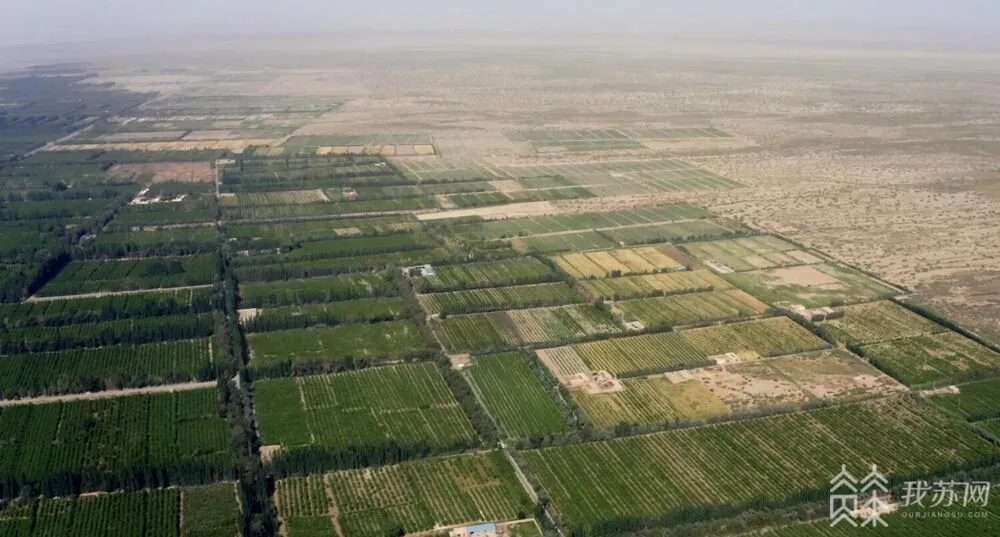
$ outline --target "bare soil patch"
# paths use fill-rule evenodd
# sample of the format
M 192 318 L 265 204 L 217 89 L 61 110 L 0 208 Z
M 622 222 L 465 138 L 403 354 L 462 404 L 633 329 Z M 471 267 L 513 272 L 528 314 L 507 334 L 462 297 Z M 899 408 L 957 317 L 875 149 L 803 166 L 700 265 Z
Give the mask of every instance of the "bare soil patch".
M 213 170 L 208 162 L 160 162 L 154 163 L 119 164 L 109 170 L 110 175 L 122 177 L 137 176 L 145 174 L 152 174 L 152 182 L 186 182 L 201 183 L 214 181 L 214 174 Z

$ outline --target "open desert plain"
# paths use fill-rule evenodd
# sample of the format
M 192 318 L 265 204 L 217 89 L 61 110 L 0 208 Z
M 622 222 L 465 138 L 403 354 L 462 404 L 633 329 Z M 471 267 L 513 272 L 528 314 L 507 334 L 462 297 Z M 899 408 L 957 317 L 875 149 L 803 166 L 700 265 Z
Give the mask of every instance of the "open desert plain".
M 1000 475 L 1000 54 L 956 49 L 722 40 L 522 38 L 506 34 L 448 43 L 388 39 L 284 40 L 270 38 L 41 51 L 41 61 L 10 60 L 0 84 L 0 536 L 273 537 L 727 535 L 787 537 L 997 535 L 1000 510 L 981 495 Z M 832 519 L 838 477 L 855 483 L 854 506 Z M 926 486 L 924 502 L 914 502 L 913 485 Z

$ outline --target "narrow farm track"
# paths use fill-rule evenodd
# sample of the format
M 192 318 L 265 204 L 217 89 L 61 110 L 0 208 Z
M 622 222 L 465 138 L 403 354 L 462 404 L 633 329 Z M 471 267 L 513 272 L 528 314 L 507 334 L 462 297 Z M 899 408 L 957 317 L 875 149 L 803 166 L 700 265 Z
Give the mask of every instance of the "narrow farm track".
M 100 392 L 87 392 L 81 393 L 6 400 L 0 400 L 0 407 L 6 407 L 30 404 L 44 404 L 82 400 L 93 400 L 143 394 L 189 391 L 214 387 L 218 384 L 214 381 L 193 382 L 117 390 L 111 390 Z
M 32 296 L 26 299 L 25 302 L 41 302 L 71 299 L 92 298 L 97 298 L 116 295 L 125 295 L 146 293 L 159 292 L 169 292 L 207 288 L 212 287 L 212 284 L 197 285 L 165 288 L 142 289 L 119 291 L 98 292 L 68 295 L 48 296 L 42 297 L 36 296 Z

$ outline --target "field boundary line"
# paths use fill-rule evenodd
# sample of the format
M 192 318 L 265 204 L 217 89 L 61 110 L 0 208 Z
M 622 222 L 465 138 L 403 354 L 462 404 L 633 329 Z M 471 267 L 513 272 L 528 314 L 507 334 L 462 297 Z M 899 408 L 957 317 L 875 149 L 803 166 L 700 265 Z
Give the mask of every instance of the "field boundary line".
M 134 388 L 96 392 L 87 392 L 72 394 L 33 397 L 18 399 L 0 400 L 0 407 L 6 407 L 33 404 L 44 404 L 60 402 L 67 402 L 81 400 L 93 400 L 144 394 L 181 392 L 216 387 L 217 381 L 206 381 L 204 382 L 193 382 Z

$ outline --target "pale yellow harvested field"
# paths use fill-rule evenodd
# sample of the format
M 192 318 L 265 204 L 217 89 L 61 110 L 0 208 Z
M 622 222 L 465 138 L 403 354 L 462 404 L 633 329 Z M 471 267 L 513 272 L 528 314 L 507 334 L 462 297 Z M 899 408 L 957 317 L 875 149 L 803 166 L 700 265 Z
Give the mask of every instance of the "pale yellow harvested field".
M 655 247 L 638 247 L 610 250 L 570 253 L 551 257 L 565 272 L 576 278 L 605 278 L 615 273 L 622 275 L 655 272 L 665 270 L 677 270 L 682 268 L 681 264 Z

